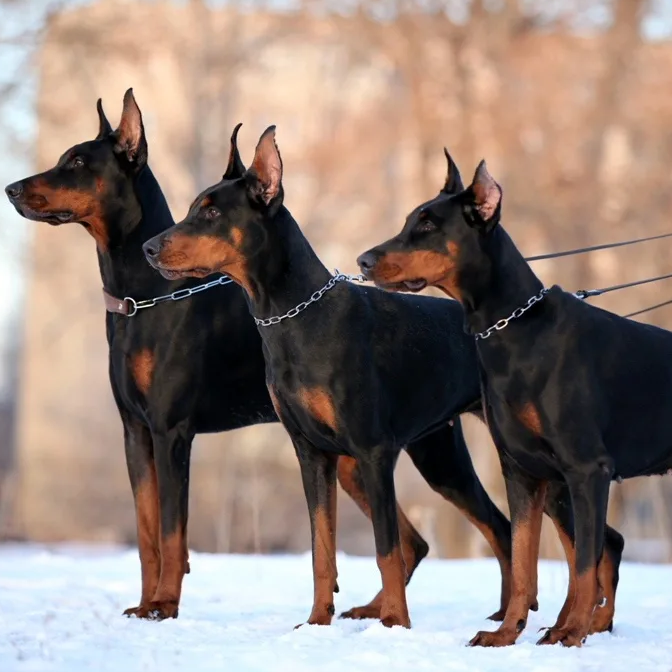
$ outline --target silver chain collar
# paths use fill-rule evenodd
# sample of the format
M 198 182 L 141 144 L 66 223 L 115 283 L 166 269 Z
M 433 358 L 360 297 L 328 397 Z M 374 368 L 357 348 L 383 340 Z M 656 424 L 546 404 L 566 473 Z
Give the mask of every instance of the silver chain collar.
M 476 340 L 482 340 L 490 337 L 493 332 L 502 330 L 508 326 L 509 322 L 520 317 L 545 296 L 550 290 L 544 287 L 537 295 L 533 296 L 528 300 L 526 305 L 516 308 L 511 315 L 506 318 L 501 319 L 493 325 L 483 332 L 478 332 L 474 335 Z
M 169 294 L 160 296 L 145 300 L 137 301 L 130 297 L 124 297 L 124 300 L 129 302 L 130 309 L 128 313 L 127 317 L 131 317 L 136 314 L 139 310 L 152 307 L 158 304 L 169 300 L 176 301 L 187 298 L 195 294 L 209 289 L 216 286 L 221 286 L 230 284 L 234 281 L 226 276 L 221 276 L 220 278 L 194 287 L 178 290 Z
M 354 276 L 340 273 L 336 268 L 333 277 L 320 289 L 314 292 L 308 300 L 300 303 L 285 314 L 264 319 L 254 318 L 256 325 L 265 327 L 277 324 L 286 319 L 295 317 L 304 310 L 311 304 L 320 300 L 324 294 L 330 290 L 338 283 L 344 281 L 349 281 L 366 282 L 366 278 L 362 275 Z

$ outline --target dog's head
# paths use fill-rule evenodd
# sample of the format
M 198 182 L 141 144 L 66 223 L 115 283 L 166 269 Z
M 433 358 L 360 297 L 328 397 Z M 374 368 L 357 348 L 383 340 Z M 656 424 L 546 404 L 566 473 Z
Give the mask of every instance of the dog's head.
M 95 139 L 73 146 L 64 153 L 53 168 L 9 185 L 4 189 L 10 201 L 21 215 L 29 219 L 56 225 L 78 221 L 91 233 L 100 249 L 106 250 L 113 232 L 108 229 L 114 210 L 127 209 L 137 202 L 133 193 L 133 178 L 147 162 L 147 144 L 140 110 L 130 88 L 124 96 L 122 117 L 118 128 L 113 130 L 103 111 L 102 101 L 98 100 L 99 131 Z
M 251 258 L 257 254 L 268 241 L 268 223 L 283 205 L 282 162 L 275 140 L 275 127 L 271 126 L 262 135 L 257 145 L 252 165 L 246 170 L 240 159 L 237 147 L 237 134 L 240 123 L 233 132 L 227 170 L 220 182 L 202 192 L 192 204 L 186 217 L 174 226 L 146 242 L 143 248 L 149 263 L 167 278 L 187 277 L 204 277 L 216 272 L 224 273 L 251 292 L 247 266 Z
M 407 218 L 401 233 L 359 256 L 358 263 L 364 275 L 382 288 L 393 291 L 418 292 L 428 286 L 438 287 L 454 298 L 461 300 L 461 282 L 471 273 L 477 273 L 487 260 L 483 248 L 500 218 L 502 190 L 490 175 L 483 161 L 479 164 L 471 184 L 464 188 L 458 169 L 446 150 L 448 169 L 445 185 L 438 196 L 417 207 Z

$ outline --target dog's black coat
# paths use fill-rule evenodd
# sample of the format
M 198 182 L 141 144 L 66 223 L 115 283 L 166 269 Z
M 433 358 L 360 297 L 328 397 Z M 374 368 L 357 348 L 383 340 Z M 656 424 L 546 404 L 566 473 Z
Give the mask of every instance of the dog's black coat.
M 409 282 L 438 286 L 464 304 L 467 330 L 477 336 L 536 296 L 541 299 L 502 329 L 476 340 L 482 375 L 483 396 L 488 424 L 501 457 L 513 526 L 513 595 L 503 626 L 495 633 L 479 633 L 471 643 L 483 645 L 512 644 L 526 623 L 527 605 L 522 596 L 526 573 L 533 571 L 526 549 L 538 536 L 539 502 L 546 487 L 566 487 L 569 491 L 576 521 L 575 566 L 576 599 L 564 608 L 556 624 L 541 641 L 579 644 L 600 619 L 599 610 L 593 613 L 599 588 L 606 597 L 618 580 L 617 565 L 624 544 L 619 534 L 607 527 L 605 548 L 606 506 L 611 479 L 662 473 L 672 466 L 672 333 L 652 326 L 636 323 L 592 306 L 555 287 L 543 296 L 543 287 L 500 224 L 501 192 L 482 162 L 469 188 L 423 204 L 410 215 L 400 236 L 362 255 L 366 274 L 384 284 Z M 413 261 L 420 253 L 432 260 L 420 275 Z M 395 260 L 397 272 L 389 270 L 389 255 Z
M 483 491 L 466 452 L 449 449 L 431 455 L 423 449 L 432 432 L 448 430 L 448 422 L 461 412 L 479 409 L 480 392 L 474 344 L 462 331 L 463 311 L 457 303 L 433 298 L 394 295 L 342 282 L 297 316 L 260 328 L 267 367 L 266 378 L 281 419 L 293 441 L 300 462 L 311 519 L 315 586 L 315 595 L 309 623 L 330 623 L 333 612 L 332 586 L 335 579 L 334 500 L 335 455 L 356 457 L 372 511 L 378 561 L 384 583 L 380 617 L 386 625 L 408 625 L 395 507 L 393 468 L 400 450 L 409 444 L 412 459 L 435 488 L 459 503 L 477 522 L 491 524 L 502 563 L 508 555 L 505 520 Z M 282 315 L 329 282 L 330 277 L 283 203 L 282 165 L 271 128 L 260 139 L 252 166 L 236 180 L 220 182 L 197 197 L 184 221 L 144 244 L 149 261 L 164 274 L 204 275 L 220 269 L 246 288 L 251 313 L 261 319 Z
M 141 604 L 126 611 L 139 617 L 160 618 L 177 615 L 183 575 L 188 569 L 186 535 L 191 442 L 196 433 L 224 431 L 278 420 L 265 385 L 265 366 L 259 334 L 240 289 L 233 285 L 214 288 L 180 301 L 163 303 L 130 317 L 108 312 L 105 323 L 109 347 L 109 374 L 113 392 L 123 422 L 126 457 L 136 505 L 142 574 Z M 56 225 L 69 221 L 81 222 L 96 240 L 102 281 L 107 292 L 120 298 L 148 299 L 201 283 L 194 279 L 163 278 L 148 265 L 141 248 L 144 241 L 175 224 L 162 192 L 147 163 L 147 146 L 140 112 L 130 90 L 124 100 L 124 111 L 119 128 L 113 132 L 99 104 L 100 131 L 97 138 L 69 149 L 52 169 L 8 186 L 5 192 L 22 216 Z M 455 428 L 443 427 L 419 443 L 418 467 L 430 478 L 443 466 L 452 471 L 451 458 L 473 473 L 459 424 Z M 466 479 L 444 495 L 493 528 L 508 552 L 510 531 L 507 521 L 490 512 L 490 503 L 478 482 Z M 369 507 L 356 463 L 345 458 L 339 461 L 339 481 L 365 513 Z M 409 577 L 429 548 L 400 510 L 404 524 L 402 532 Z M 353 609 L 346 614 L 355 617 L 377 614 L 376 598 L 370 605 Z M 233 150 L 227 173 L 242 170 L 238 153 Z M 446 484 L 439 474 L 436 487 Z

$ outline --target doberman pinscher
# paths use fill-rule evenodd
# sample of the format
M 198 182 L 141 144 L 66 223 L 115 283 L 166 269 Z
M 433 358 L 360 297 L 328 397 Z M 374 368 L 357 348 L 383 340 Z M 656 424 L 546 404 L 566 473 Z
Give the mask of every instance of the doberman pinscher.
M 332 590 L 335 579 L 335 489 L 336 455 L 356 457 L 372 511 L 378 565 L 382 576 L 383 594 L 380 616 L 385 625 L 409 625 L 404 586 L 404 557 L 400 552 L 394 503 L 393 465 L 401 448 L 405 446 L 431 486 L 454 501 L 482 529 L 505 570 L 504 519 L 482 490 L 467 453 L 447 447 L 430 457 L 425 448 L 438 430 L 450 434 L 449 421 L 463 411 L 480 410 L 480 390 L 474 342 L 462 330 L 463 312 L 458 303 L 435 298 L 401 296 L 351 284 L 327 271 L 283 204 L 282 163 L 275 141 L 275 129 L 271 126 L 260 138 L 251 168 L 237 180 L 221 182 L 198 195 L 183 222 L 144 244 L 148 260 L 165 275 L 205 276 L 217 270 L 227 274 L 243 287 L 263 340 L 268 386 L 278 414 L 292 438 L 300 463 L 311 521 L 315 602 L 307 623 L 329 624 L 333 613 Z M 531 589 L 527 606 L 536 607 L 536 584 Z M 567 502 L 557 497 L 550 506 L 560 507 Z M 443 190 L 451 194 L 455 185 L 448 181 Z
M 265 383 L 264 364 L 260 338 L 242 291 L 233 284 L 204 291 L 184 300 L 164 302 L 131 316 L 135 307 L 123 297 L 145 300 L 194 287 L 195 281 L 176 277 L 165 280 L 149 267 L 142 251 L 142 242 L 175 224 L 160 188 L 147 163 L 147 144 L 140 111 L 130 90 L 126 93 L 120 126 L 113 132 L 98 100 L 99 132 L 95 139 L 68 149 L 53 169 L 8 186 L 5 192 L 20 214 L 27 218 L 55 225 L 79 221 L 95 239 L 108 312 L 106 322 L 110 356 L 109 376 L 124 428 L 125 452 L 135 501 L 142 580 L 141 604 L 124 613 L 145 618 L 177 617 L 183 574 L 188 571 L 186 536 L 190 450 L 195 433 L 223 431 L 277 420 Z M 438 491 L 461 508 L 480 527 L 501 558 L 504 577 L 509 578 L 510 526 L 489 501 L 474 475 L 458 422 L 454 428 L 444 426 L 411 447 L 417 465 Z M 367 516 L 371 515 L 358 465 L 345 455 L 338 460 L 338 481 Z M 429 549 L 426 543 L 398 507 L 403 553 L 409 577 Z M 237 178 L 245 172 L 236 145 L 237 128 L 232 138 L 230 157 L 224 180 Z M 381 593 L 367 605 L 344 612 L 350 618 L 379 617 Z M 466 472 L 462 480 L 445 481 L 439 471 L 456 466 Z M 502 606 L 506 607 L 508 595 L 505 591 Z
M 477 343 L 487 421 L 501 459 L 513 525 L 513 594 L 502 626 L 494 633 L 481 632 L 470 642 L 474 645 L 495 646 L 514 644 L 527 619 L 526 584 L 531 573 L 536 573 L 536 557 L 529 549 L 537 546 L 544 492 L 561 484 L 570 492 L 571 502 L 560 533 L 570 562 L 573 600 L 565 603 L 556 623 L 539 642 L 580 645 L 585 637 L 611 623 L 623 538 L 605 524 L 610 480 L 664 472 L 672 466 L 672 333 L 628 320 L 586 303 L 557 287 L 545 289 L 500 224 L 502 191 L 481 162 L 470 186 L 455 194 L 428 201 L 412 211 L 400 235 L 360 256 L 359 262 L 366 275 L 381 286 L 390 288 L 436 286 L 461 303 L 465 310 L 465 329 Z M 595 608 L 605 598 L 607 605 Z

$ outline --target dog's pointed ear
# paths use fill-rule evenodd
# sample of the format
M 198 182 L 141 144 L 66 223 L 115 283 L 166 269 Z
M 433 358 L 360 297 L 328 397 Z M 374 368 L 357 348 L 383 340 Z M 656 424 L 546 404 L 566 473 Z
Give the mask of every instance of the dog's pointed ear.
M 261 202 L 267 206 L 276 206 L 282 201 L 282 180 L 283 166 L 280 154 L 275 141 L 275 125 L 267 128 L 261 136 L 256 148 L 254 159 L 250 168 L 246 173 L 249 193 L 256 200 Z
M 241 159 L 237 144 L 237 136 L 242 123 L 238 123 L 235 127 L 232 134 L 230 144 L 230 152 L 227 167 L 222 179 L 225 180 L 232 180 L 242 177 L 245 173 L 246 169 Z
M 454 195 L 463 191 L 464 189 L 460 173 L 448 150 L 444 146 L 444 152 L 447 162 L 447 172 L 444 186 L 441 191 L 441 193 L 449 195 Z
M 119 126 L 114 132 L 116 139 L 115 152 L 125 155 L 128 162 L 136 166 L 140 167 L 147 162 L 147 145 L 141 112 L 134 97 L 132 88 L 128 88 L 124 96 L 122 115 Z
M 502 192 L 501 188 L 487 170 L 486 163 L 482 159 L 477 168 L 472 183 L 469 188 L 471 195 L 471 202 L 480 222 L 477 222 L 487 231 L 491 230 L 497 223 L 499 219 L 501 208 Z
M 113 132 L 113 130 L 105 114 L 102 103 L 102 99 L 100 97 L 97 101 L 97 110 L 99 121 L 99 131 L 97 137 L 94 139 L 99 140 L 107 136 Z

